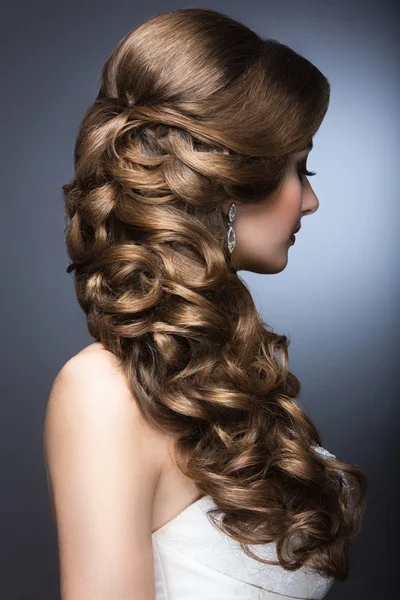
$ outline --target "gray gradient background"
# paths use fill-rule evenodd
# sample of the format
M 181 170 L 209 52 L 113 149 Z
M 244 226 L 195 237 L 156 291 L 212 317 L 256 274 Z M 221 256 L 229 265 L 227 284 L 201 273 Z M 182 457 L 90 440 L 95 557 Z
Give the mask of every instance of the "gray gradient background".
M 398 585 L 398 497 L 399 303 L 399 204 L 396 175 L 399 162 L 399 43 L 399 8 L 396 2 L 326 1 L 278 1 L 216 2 L 191 5 L 217 9 L 242 21 L 262 35 L 280 40 L 313 61 L 332 83 L 330 110 L 315 138 L 307 166 L 318 173 L 311 181 L 321 203 L 318 212 L 304 219 L 295 245 L 289 248 L 289 262 L 284 272 L 270 277 L 241 271 L 264 318 L 279 332 L 291 335 L 290 366 L 303 383 L 300 399 L 323 434 L 324 446 L 342 459 L 361 465 L 370 477 L 369 505 L 362 531 L 356 542 L 351 576 L 344 584 L 336 582 L 327 597 L 356 600 L 396 598 Z M 93 340 L 86 331 L 84 317 L 74 295 L 72 276 L 66 273 L 67 260 L 63 239 L 63 208 L 60 189 L 73 175 L 73 144 L 79 120 L 96 95 L 101 67 L 120 39 L 148 16 L 190 4 L 171 2 L 109 2 L 38 2 L 3 7 L 2 30 L 3 83 L 2 88 L 2 228 L 1 295 L 2 309 L 1 496 L 0 597 L 5 600 L 51 600 L 59 598 L 57 543 L 49 508 L 42 450 L 42 427 L 49 390 L 56 373 L 69 358 Z

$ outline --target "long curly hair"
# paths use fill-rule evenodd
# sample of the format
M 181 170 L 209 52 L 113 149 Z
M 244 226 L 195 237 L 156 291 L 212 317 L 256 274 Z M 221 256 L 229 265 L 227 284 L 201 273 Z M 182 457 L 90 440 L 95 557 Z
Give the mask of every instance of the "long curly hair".
M 115 354 L 144 418 L 172 438 L 176 465 L 204 495 L 210 495 L 217 506 L 207 513 L 218 528 L 240 544 L 247 556 L 294 571 L 304 565 L 321 574 L 343 580 L 349 575 L 352 538 L 360 529 L 366 506 L 367 476 L 358 466 L 314 451 L 322 443 L 321 434 L 296 399 L 300 392 L 300 382 L 288 368 L 288 337 L 278 334 L 260 318 L 249 290 L 232 265 L 227 247 L 227 221 L 222 210 L 223 202 L 265 202 L 279 194 L 293 153 L 306 146 L 319 128 L 329 105 L 330 85 L 325 76 L 308 60 L 277 40 L 263 38 L 230 16 L 208 9 L 184 8 L 155 15 L 127 34 L 116 47 L 103 67 L 98 95 L 84 115 L 76 137 L 74 179 L 62 187 L 65 204 L 65 239 L 79 304 L 85 314 L 89 334 Z M 261 559 L 248 545 L 276 542 L 278 562 Z

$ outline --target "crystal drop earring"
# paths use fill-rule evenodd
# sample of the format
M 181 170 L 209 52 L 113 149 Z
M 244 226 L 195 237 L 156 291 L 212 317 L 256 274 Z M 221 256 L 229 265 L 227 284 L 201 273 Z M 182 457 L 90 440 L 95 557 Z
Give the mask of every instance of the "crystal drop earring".
M 236 244 L 236 237 L 235 232 L 232 226 L 232 224 L 236 216 L 236 207 L 234 203 L 232 203 L 229 210 L 228 215 L 228 230 L 227 237 L 228 249 L 231 254 Z

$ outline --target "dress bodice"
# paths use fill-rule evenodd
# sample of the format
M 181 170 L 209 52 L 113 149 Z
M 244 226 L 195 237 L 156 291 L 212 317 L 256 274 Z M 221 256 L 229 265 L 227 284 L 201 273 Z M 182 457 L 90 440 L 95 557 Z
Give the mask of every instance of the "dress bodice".
M 207 518 L 206 510 L 217 507 L 210 496 L 203 496 L 184 510 L 176 517 L 152 534 L 156 600 L 288 600 L 323 599 L 334 582 L 333 578 L 324 577 L 305 567 L 292 572 L 277 565 L 266 565 L 246 555 L 240 547 L 239 543 L 217 529 Z M 277 561 L 275 543 L 249 546 L 260 557 Z M 323 454 L 335 456 L 317 445 L 316 450 Z

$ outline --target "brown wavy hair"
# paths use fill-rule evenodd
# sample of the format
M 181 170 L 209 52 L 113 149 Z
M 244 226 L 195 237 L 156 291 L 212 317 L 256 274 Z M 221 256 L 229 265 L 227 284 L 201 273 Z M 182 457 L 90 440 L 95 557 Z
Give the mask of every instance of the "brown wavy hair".
M 279 194 L 293 153 L 306 146 L 319 128 L 329 105 L 330 85 L 325 76 L 308 60 L 277 40 L 263 38 L 225 14 L 206 9 L 186 8 L 155 15 L 123 37 L 103 67 L 98 95 L 84 115 L 76 138 L 74 179 L 63 187 L 66 214 L 65 238 L 79 304 L 85 313 L 89 333 L 120 359 L 121 368 L 145 419 L 173 438 L 176 463 L 184 475 L 194 481 L 199 491 L 212 497 L 217 507 L 207 513 L 216 526 L 240 543 L 247 556 L 294 571 L 304 565 L 324 575 L 343 580 L 349 575 L 351 540 L 360 528 L 366 503 L 367 476 L 358 466 L 313 451 L 321 442 L 321 434 L 296 399 L 300 391 L 300 381 L 288 370 L 288 337 L 276 333 L 260 318 L 249 290 L 232 265 L 226 243 L 227 221 L 221 206 L 227 200 L 241 203 L 267 201 Z M 263 544 L 275 542 L 279 562 L 261 559 L 247 544 Z M 344 484 L 339 469 L 346 475 L 348 486 Z M 221 524 L 213 518 L 222 514 Z

